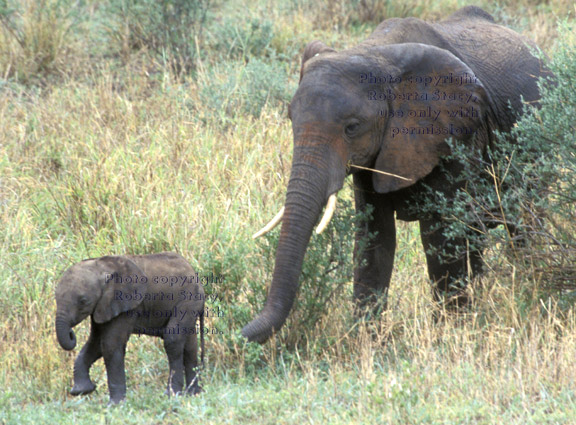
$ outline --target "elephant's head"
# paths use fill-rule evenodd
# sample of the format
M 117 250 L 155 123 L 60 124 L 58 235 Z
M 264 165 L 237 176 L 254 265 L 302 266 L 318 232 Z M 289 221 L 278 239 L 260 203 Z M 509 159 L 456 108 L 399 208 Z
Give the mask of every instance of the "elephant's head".
M 360 47 L 338 53 L 317 41 L 307 46 L 303 59 L 300 82 L 290 106 L 294 140 L 293 162 L 286 197 L 272 283 L 264 310 L 242 330 L 243 335 L 253 341 L 264 342 L 283 325 L 291 309 L 296 293 L 304 255 L 314 226 L 329 198 L 341 189 L 346 176 L 364 167 L 372 169 L 373 191 L 384 194 L 408 187 L 429 174 L 439 163 L 442 156 L 450 152 L 447 137 L 472 144 L 474 133 L 482 124 L 485 110 L 489 103 L 485 89 L 470 68 L 447 50 L 416 43 Z
M 125 257 L 117 256 L 109 256 L 96 259 L 88 259 L 74 265 L 64 272 L 56 289 L 56 295 L 57 309 L 55 322 L 57 337 L 60 344 L 65 350 L 72 350 L 76 344 L 76 338 L 72 328 L 91 314 L 95 323 L 104 323 L 121 314 L 137 307 L 143 297 L 133 296 L 139 283 L 145 275 L 135 263 Z M 115 291 L 121 291 L 121 296 Z

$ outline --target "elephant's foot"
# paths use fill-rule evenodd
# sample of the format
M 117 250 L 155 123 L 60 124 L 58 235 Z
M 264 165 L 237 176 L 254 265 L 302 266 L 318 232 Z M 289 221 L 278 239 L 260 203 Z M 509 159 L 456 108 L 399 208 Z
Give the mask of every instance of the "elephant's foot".
M 71 390 L 70 389 L 70 394 L 74 396 L 83 395 L 88 394 L 92 392 L 96 389 L 96 386 L 90 381 L 86 381 L 88 382 L 77 383 L 76 382 Z
M 186 395 L 195 396 L 201 393 L 202 392 L 204 392 L 203 388 L 198 384 L 194 384 L 187 388 L 185 392 Z
M 448 299 L 445 304 L 447 310 L 451 311 L 460 312 L 467 312 L 471 306 L 472 302 L 471 298 L 467 292 L 463 292 L 463 293 L 453 296 Z
M 172 396 L 177 396 L 181 394 L 183 392 L 180 390 L 176 390 L 172 388 L 168 388 L 164 391 L 164 395 L 171 397 Z
M 109 402 L 108 401 L 108 406 L 111 406 L 116 405 L 124 401 L 125 397 L 126 396 L 120 396 L 112 397 L 111 395 Z
M 113 405 L 117 404 L 121 402 L 125 399 L 126 395 L 126 389 L 125 387 L 117 389 L 113 388 L 112 387 L 111 389 L 109 384 L 109 389 L 110 397 L 108 405 Z
M 470 295 L 466 288 L 463 288 L 457 291 L 452 291 L 451 293 L 441 292 L 436 292 L 435 297 L 441 307 L 447 312 L 452 312 L 456 313 L 463 312 L 467 312 L 472 304 L 472 300 Z
M 180 390 L 176 391 L 172 388 L 167 388 L 164 393 L 165 395 L 171 397 L 169 396 L 191 395 L 196 395 L 204 391 L 202 387 L 196 382 L 187 387 L 184 391 Z
M 441 324 L 445 322 L 448 317 L 449 319 L 455 323 L 459 323 L 463 320 L 465 321 L 472 309 L 473 301 L 468 291 L 465 288 L 458 292 L 450 294 L 443 294 L 440 296 L 436 296 L 437 305 L 433 312 L 432 316 L 434 323 Z
M 199 394 L 204 391 L 202 387 L 201 387 L 199 383 L 198 376 L 196 376 L 187 386 L 184 392 L 186 395 L 190 395 L 194 396 Z

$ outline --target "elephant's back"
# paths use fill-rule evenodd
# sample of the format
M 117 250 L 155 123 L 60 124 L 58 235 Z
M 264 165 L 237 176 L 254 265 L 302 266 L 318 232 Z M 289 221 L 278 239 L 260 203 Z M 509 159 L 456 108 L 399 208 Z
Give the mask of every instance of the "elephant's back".
M 531 53 L 537 48 L 534 43 L 510 29 L 495 23 L 491 15 L 476 6 L 468 6 L 459 10 L 443 21 L 436 23 L 429 23 L 416 18 L 395 18 L 384 21 L 375 30 L 361 45 L 367 47 L 381 45 L 419 43 L 444 49 L 452 53 L 469 67 L 484 86 L 491 100 L 494 117 L 502 130 L 506 130 L 517 120 L 508 106 L 510 102 L 514 111 L 522 110 L 521 95 L 527 102 L 536 102 L 539 98 L 539 91 L 537 85 L 537 78 L 545 73 L 544 67 L 539 59 Z
M 173 275 L 184 276 L 195 275 L 195 271 L 187 260 L 180 254 L 173 252 L 162 252 L 145 255 L 128 255 L 126 256 L 142 269 L 146 275 L 165 276 Z
M 537 83 L 538 77 L 544 75 L 544 68 L 542 63 L 533 53 L 537 48 L 531 41 L 510 29 L 486 20 L 478 19 L 469 20 L 459 19 L 455 21 L 447 21 L 436 24 L 450 44 L 458 47 L 455 54 L 462 61 L 467 64 L 484 86 L 492 101 L 492 105 L 501 123 L 506 127 L 511 126 L 515 119 L 508 106 L 509 101 L 514 111 L 520 111 L 522 107 L 522 98 L 528 102 L 535 102 L 540 98 Z

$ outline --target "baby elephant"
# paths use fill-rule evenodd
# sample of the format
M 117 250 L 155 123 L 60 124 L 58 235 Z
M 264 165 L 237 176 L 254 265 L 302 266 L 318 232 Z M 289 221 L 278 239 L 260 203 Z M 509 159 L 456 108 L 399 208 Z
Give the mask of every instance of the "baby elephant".
M 167 393 L 182 393 L 185 375 L 185 394 L 198 394 L 201 390 L 196 373 L 198 348 L 197 335 L 201 334 L 202 364 L 204 355 L 203 315 L 205 295 L 197 274 L 186 260 L 177 253 L 166 252 L 148 255 L 109 256 L 85 260 L 74 265 L 64 272 L 56 290 L 57 313 L 55 322 L 58 341 L 64 350 L 72 350 L 77 342 L 72 328 L 90 315 L 91 319 L 91 330 L 89 338 L 74 363 L 74 385 L 71 391 L 72 395 L 88 394 L 96 389 L 89 375 L 90 366 L 100 357 L 104 357 L 111 403 L 117 403 L 125 398 L 126 384 L 124 360 L 127 341 L 132 333 L 143 334 L 162 337 L 169 362 L 170 374 Z M 196 317 L 200 318 L 199 328 L 196 327 Z

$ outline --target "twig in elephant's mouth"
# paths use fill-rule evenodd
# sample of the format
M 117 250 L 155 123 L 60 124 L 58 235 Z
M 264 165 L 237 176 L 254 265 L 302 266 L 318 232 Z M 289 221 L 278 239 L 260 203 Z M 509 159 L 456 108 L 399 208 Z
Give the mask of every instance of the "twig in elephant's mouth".
M 386 172 L 371 168 L 355 165 L 350 163 L 346 165 L 349 167 L 352 167 L 364 170 L 366 170 L 374 172 L 393 177 L 406 181 L 412 181 L 412 179 L 406 178 L 402 176 L 395 174 Z

